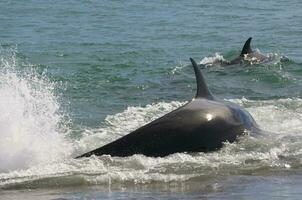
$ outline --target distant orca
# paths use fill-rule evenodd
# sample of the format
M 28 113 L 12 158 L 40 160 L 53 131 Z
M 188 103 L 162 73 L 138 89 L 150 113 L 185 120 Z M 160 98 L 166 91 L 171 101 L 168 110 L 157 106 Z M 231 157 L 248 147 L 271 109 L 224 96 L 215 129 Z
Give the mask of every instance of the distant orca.
M 250 45 L 252 38 L 251 36 L 245 43 L 243 47 L 240 56 L 230 61 L 223 61 L 222 64 L 225 65 L 230 65 L 241 64 L 245 61 L 248 61 L 256 63 L 263 63 L 268 62 L 272 60 L 273 59 L 269 57 L 252 50 Z
M 207 86 L 203 76 L 195 61 L 190 58 L 194 69 L 197 83 L 197 91 L 196 96 L 193 100 L 177 109 L 122 137 L 106 145 L 77 157 L 88 157 L 92 155 L 107 155 L 123 157 L 135 154 L 141 154 L 154 157 L 163 156 L 179 152 L 207 152 L 216 150 L 222 147 L 224 142 L 234 142 L 238 136 L 244 135 L 246 129 L 252 132 L 259 130 L 257 124 L 249 113 L 243 108 L 233 103 L 217 99 L 211 93 Z

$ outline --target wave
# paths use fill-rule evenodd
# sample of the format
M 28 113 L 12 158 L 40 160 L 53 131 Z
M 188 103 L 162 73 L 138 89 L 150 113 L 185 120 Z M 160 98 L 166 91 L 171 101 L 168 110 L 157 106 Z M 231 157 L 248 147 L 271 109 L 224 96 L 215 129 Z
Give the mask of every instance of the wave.
M 153 158 L 140 155 L 135 155 L 125 158 L 113 157 L 105 155 L 100 157 L 93 156 L 88 158 L 76 159 L 71 158 L 47 164 L 42 163 L 24 170 L 17 170 L 6 173 L 0 173 L 0 188 L 48 187 L 78 185 L 90 185 L 99 184 L 103 185 L 120 184 L 142 184 L 180 182 L 214 176 L 220 176 L 234 174 L 266 174 L 278 171 L 289 171 L 302 168 L 302 141 L 302 98 L 259 101 L 252 101 L 243 98 L 230 100 L 243 106 L 249 111 L 264 130 L 268 131 L 266 135 L 258 138 L 243 136 L 240 141 L 232 144 L 228 143 L 219 151 L 210 153 L 196 153 L 192 154 L 178 153 L 162 158 Z M 171 111 L 185 103 L 175 101 L 173 102 L 161 102 L 141 107 L 128 107 L 124 112 L 106 117 L 103 127 L 84 131 L 83 137 L 74 142 L 78 150 L 82 152 L 102 145 L 124 135 L 137 128 Z

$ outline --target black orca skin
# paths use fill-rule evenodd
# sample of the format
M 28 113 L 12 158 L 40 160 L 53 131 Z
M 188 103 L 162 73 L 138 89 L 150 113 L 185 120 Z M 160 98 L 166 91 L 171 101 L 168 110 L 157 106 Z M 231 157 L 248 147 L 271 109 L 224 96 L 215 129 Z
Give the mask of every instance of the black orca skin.
M 245 43 L 239 56 L 236 58 L 230 61 L 223 61 L 222 64 L 225 65 L 231 65 L 242 64 L 246 59 L 246 61 L 250 61 L 258 63 L 263 63 L 271 61 L 272 58 L 266 56 L 257 52 L 252 50 L 251 46 L 251 42 L 252 38 L 251 36 Z
M 123 157 L 138 154 L 154 157 L 160 157 L 179 152 L 207 152 L 216 150 L 221 148 L 224 142 L 234 142 L 240 136 L 244 134 L 246 129 L 252 132 L 258 130 L 258 126 L 250 114 L 243 108 L 233 103 L 217 99 L 211 93 L 207 86 L 203 76 L 195 61 L 190 58 L 194 69 L 197 83 L 197 90 L 196 97 L 188 103 L 173 111 L 145 125 L 115 141 L 77 157 L 77 158 L 86 157 L 93 155 L 107 155 Z

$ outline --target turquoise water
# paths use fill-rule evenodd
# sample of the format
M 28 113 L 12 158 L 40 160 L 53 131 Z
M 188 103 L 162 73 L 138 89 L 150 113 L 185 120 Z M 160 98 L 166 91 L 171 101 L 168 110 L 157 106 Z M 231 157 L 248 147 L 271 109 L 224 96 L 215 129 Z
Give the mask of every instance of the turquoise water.
M 0 1 L 0 111 L 0 195 L 14 199 L 26 196 L 30 199 L 47 199 L 62 198 L 73 199 L 96 198 L 140 198 L 149 197 L 169 199 L 218 198 L 222 196 L 251 198 L 265 193 L 265 198 L 297 199 L 301 196 L 296 185 L 301 186 L 302 139 L 302 49 L 302 14 L 300 1 L 223 1 L 219 2 L 190 0 L 182 2 L 164 1 L 147 2 L 141 1 L 97 1 L 93 0 L 69 1 L 32 1 Z M 264 139 L 246 138 L 235 144 L 228 144 L 219 152 L 193 155 L 177 154 L 162 158 L 149 158 L 139 155 L 126 158 L 94 157 L 81 160 L 71 159 L 75 156 L 109 142 L 178 107 L 193 97 L 195 92 L 195 79 L 188 58 L 193 57 L 200 63 L 209 63 L 203 71 L 212 91 L 217 97 L 235 102 L 245 107 L 253 116 L 262 128 L 269 132 Z M 213 64 L 214 60 L 235 58 L 239 54 L 247 37 L 253 37 L 252 48 L 275 58 L 271 62 L 262 64 L 245 64 L 241 66 L 224 67 Z M 256 187 L 258 182 L 263 185 L 252 190 L 243 190 L 242 187 Z M 279 61 L 282 56 L 288 57 L 290 61 Z M 274 196 L 273 191 L 278 190 L 282 192 Z

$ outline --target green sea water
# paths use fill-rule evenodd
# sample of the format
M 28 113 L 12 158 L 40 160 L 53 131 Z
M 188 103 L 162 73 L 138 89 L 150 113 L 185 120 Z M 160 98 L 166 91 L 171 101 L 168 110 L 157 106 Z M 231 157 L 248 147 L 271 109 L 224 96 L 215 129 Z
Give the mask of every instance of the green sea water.
M 0 192 L 0 199 L 107 199 L 197 199 L 202 198 L 225 199 L 300 199 L 302 195 L 300 191 L 302 166 L 302 38 L 302 3 L 298 1 L 193 1 L 126 1 L 88 0 L 44 1 L 31 0 L 27 1 L 0 1 Z M 93 157 L 75 161 L 73 157 L 114 140 L 159 117 L 191 100 L 195 93 L 195 78 L 189 61 L 190 57 L 207 66 L 202 69 L 212 93 L 216 96 L 240 104 L 251 113 L 262 129 L 268 132 L 264 139 L 245 137 L 236 144 L 228 144 L 220 151 L 208 154 L 176 154 L 161 158 L 150 158 L 140 155 L 123 158 L 114 158 L 109 156 Z M 245 41 L 252 36 L 252 48 L 273 58 L 271 62 L 259 64 L 246 63 L 238 66 L 216 66 L 215 61 L 225 59 L 229 60 L 238 56 Z

